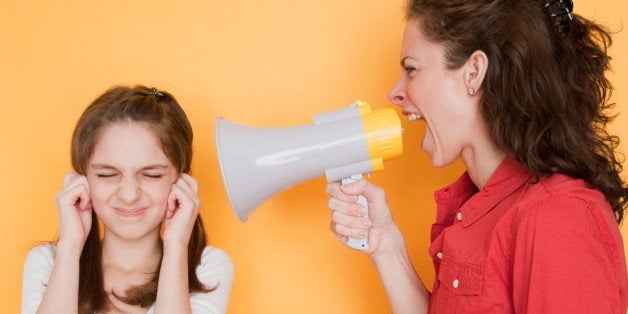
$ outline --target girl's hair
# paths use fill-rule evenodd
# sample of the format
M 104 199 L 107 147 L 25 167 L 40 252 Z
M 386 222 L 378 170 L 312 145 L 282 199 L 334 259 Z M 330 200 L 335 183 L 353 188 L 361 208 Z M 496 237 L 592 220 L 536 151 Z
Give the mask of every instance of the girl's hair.
M 74 170 L 78 173 L 84 175 L 102 130 L 108 125 L 128 122 L 141 123 L 149 127 L 158 138 L 165 154 L 180 173 L 189 173 L 191 164 L 193 131 L 183 110 L 171 94 L 142 86 L 134 87 L 113 87 L 95 100 L 86 108 L 76 125 L 71 141 L 71 159 Z M 99 223 L 95 212 L 93 212 L 92 225 L 80 258 L 79 299 L 79 311 L 91 313 L 102 311 L 112 306 L 104 287 L 102 264 L 102 247 L 100 238 Z M 190 292 L 203 291 L 212 291 L 204 287 L 197 277 L 196 268 L 200 263 L 202 253 L 206 245 L 206 237 L 203 223 L 200 214 L 196 220 L 188 247 L 188 279 Z M 123 302 L 144 307 L 151 305 L 156 299 L 160 265 L 159 265 L 150 281 L 142 285 L 129 288 L 122 297 L 112 294 Z
M 432 41 L 444 45 L 446 66 L 452 70 L 462 66 L 473 52 L 479 50 L 487 54 L 489 66 L 481 89 L 480 109 L 495 145 L 515 158 L 538 178 L 560 173 L 585 180 L 603 193 L 614 211 L 617 222 L 621 224 L 628 199 L 628 188 L 620 176 L 622 165 L 617 150 L 619 139 L 606 131 L 606 125 L 615 118 L 607 112 L 615 105 L 609 102 L 612 86 L 604 72 L 610 69 L 608 49 L 612 42 L 610 34 L 604 27 L 571 12 L 571 0 L 409 0 L 405 18 L 420 23 L 426 36 Z M 570 22 L 568 12 L 574 18 Z

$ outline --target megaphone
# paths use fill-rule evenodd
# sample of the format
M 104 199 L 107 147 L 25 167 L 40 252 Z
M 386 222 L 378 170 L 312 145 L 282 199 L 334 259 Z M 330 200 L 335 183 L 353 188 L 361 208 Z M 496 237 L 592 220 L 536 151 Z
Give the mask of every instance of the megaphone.
M 303 126 L 279 128 L 263 128 L 246 126 L 232 123 L 219 116 L 216 121 L 216 143 L 222 176 L 233 210 L 241 222 L 245 222 L 252 213 L 272 196 L 292 186 L 307 180 L 325 175 L 328 182 L 341 181 L 345 184 L 361 179 L 363 175 L 383 170 L 383 162 L 396 157 L 402 154 L 401 123 L 395 110 L 391 108 L 373 110 L 367 102 L 357 101 L 347 108 L 316 115 L 312 124 Z M 364 251 L 369 249 L 368 239 L 358 239 L 350 238 L 347 246 Z M 368 218 L 368 204 L 364 196 L 358 196 L 358 202 L 367 208 Z

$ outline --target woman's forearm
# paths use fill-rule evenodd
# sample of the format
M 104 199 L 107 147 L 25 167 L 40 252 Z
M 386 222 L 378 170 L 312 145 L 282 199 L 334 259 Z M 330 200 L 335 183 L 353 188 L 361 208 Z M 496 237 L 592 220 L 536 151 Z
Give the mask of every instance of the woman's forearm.
M 187 245 L 168 243 L 164 243 L 164 248 L 159 278 L 155 312 L 156 314 L 163 313 L 192 313 L 189 298 L 188 275 L 188 250 Z
M 399 238 L 400 243 L 397 248 L 389 253 L 377 256 L 370 256 L 379 274 L 387 294 L 393 313 L 397 314 L 416 313 L 427 313 L 429 300 L 429 293 L 414 268 L 407 252 L 407 249 L 400 233 Z
M 36 313 L 78 313 L 79 268 L 79 263 L 82 250 L 82 245 L 76 245 L 59 242 L 56 247 L 56 250 L 53 269 L 41 303 Z

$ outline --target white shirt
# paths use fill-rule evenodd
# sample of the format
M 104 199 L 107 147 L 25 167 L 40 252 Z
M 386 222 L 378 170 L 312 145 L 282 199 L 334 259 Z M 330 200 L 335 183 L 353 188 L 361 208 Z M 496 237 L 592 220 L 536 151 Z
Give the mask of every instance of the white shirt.
M 207 293 L 190 293 L 190 304 L 193 313 L 226 313 L 229 296 L 233 281 L 234 266 L 232 262 L 225 252 L 215 247 L 207 246 L 202 253 L 201 262 L 196 271 L 198 279 L 207 287 L 217 287 L 214 291 Z M 24 267 L 22 295 L 22 305 L 21 312 L 25 314 L 36 313 L 41 302 L 53 268 L 56 249 L 55 245 L 47 243 L 37 246 L 30 251 L 26 259 Z M 154 304 L 148 309 L 147 314 L 154 314 Z

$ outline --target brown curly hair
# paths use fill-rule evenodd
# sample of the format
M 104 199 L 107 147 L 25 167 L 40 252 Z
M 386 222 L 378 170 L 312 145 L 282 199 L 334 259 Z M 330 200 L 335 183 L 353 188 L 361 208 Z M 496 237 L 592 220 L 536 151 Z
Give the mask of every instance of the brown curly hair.
M 548 13 L 543 0 L 524 1 L 518 0 L 410 0 L 407 5 L 406 19 L 419 22 L 427 38 L 445 46 L 447 67 L 456 69 L 462 66 L 474 51 L 483 51 L 488 57 L 489 65 L 481 90 L 480 109 L 495 145 L 518 160 L 526 168 L 539 178 L 559 173 L 582 179 L 602 192 L 613 209 L 617 222 L 621 224 L 628 199 L 628 187 L 621 177 L 622 165 L 618 150 L 619 138 L 607 132 L 606 125 L 615 118 L 609 112 L 615 104 L 609 102 L 612 86 L 605 73 L 610 67 L 611 57 L 606 53 L 612 42 L 610 32 L 604 27 L 576 14 L 568 27 L 559 29 Z

